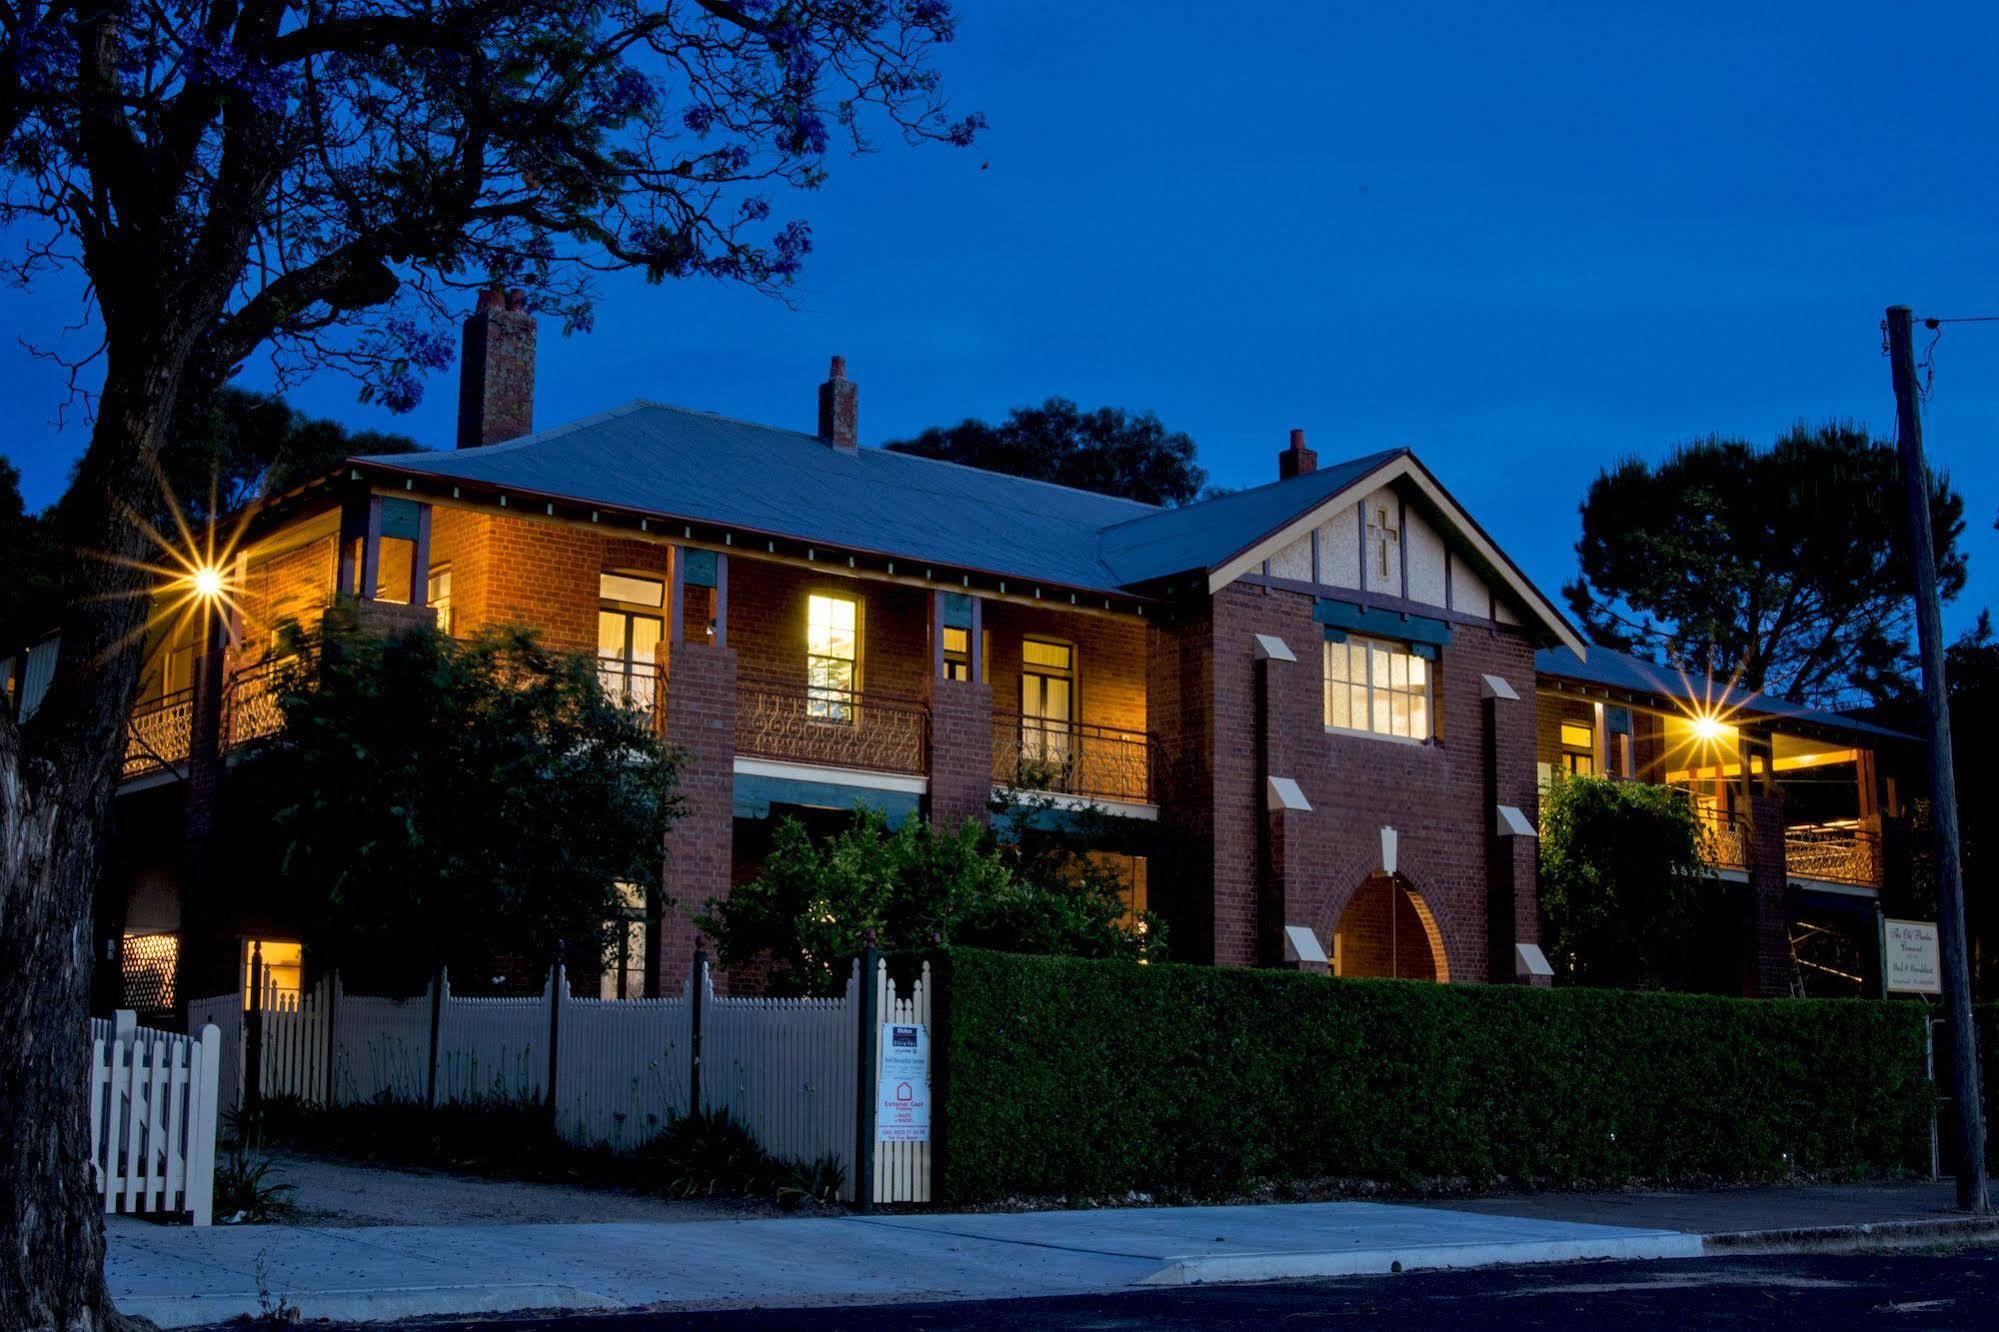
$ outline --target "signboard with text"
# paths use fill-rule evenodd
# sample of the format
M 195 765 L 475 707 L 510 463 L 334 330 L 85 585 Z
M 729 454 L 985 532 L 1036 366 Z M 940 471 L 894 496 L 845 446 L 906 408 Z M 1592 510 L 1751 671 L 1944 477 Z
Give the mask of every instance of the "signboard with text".
M 1934 922 L 1891 919 L 1883 920 L 1883 969 L 1885 989 L 1891 993 L 1941 994 L 1938 928 Z
M 929 1039 L 925 1025 L 888 1023 L 881 1026 L 880 1057 L 876 1119 L 878 1141 L 928 1142 L 930 1134 Z

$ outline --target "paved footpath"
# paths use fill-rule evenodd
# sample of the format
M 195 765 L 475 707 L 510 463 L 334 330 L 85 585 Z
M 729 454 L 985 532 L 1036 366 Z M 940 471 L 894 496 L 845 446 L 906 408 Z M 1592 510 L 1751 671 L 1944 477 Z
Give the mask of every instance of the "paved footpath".
M 1885 1227 L 1876 1239 L 1958 1233 L 1946 1188 L 1928 1185 L 1886 1189 L 1775 1189 L 1696 1194 L 1546 1195 L 1431 1205 L 1352 1202 L 1236 1207 L 739 1220 L 441 1225 L 169 1227 L 125 1217 L 109 1218 L 108 1278 L 121 1308 L 171 1327 L 213 1323 L 284 1302 L 311 1318 L 351 1320 L 551 1308 L 794 1306 L 1095 1293 L 1124 1289 L 1578 1260 L 1694 1257 L 1721 1245 L 1753 1246 L 1741 1233 L 1782 1232 L 1781 1243 L 1850 1242 L 1857 1226 Z

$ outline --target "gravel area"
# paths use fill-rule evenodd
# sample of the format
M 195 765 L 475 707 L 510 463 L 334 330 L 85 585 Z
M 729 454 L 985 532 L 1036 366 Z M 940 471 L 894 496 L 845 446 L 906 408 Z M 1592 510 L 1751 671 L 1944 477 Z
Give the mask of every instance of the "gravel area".
M 682 1222 L 781 1215 L 778 1208 L 734 1200 L 675 1201 L 614 1190 L 537 1182 L 520 1182 L 418 1169 L 388 1168 L 289 1152 L 272 1152 L 272 1180 L 297 1186 L 290 1199 L 296 1210 L 290 1223 L 323 1226 L 528 1224 L 582 1222 Z

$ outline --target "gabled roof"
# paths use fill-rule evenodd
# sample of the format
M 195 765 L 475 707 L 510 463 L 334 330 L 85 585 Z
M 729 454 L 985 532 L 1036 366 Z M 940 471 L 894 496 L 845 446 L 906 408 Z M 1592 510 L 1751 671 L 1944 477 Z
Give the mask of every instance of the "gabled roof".
M 602 414 L 502 444 L 450 451 L 355 457 L 349 465 L 533 499 L 562 501 L 1075 591 L 1143 597 L 1171 576 L 1202 574 L 1210 590 L 1237 577 L 1271 548 L 1323 519 L 1321 511 L 1336 501 L 1349 502 L 1396 478 L 1406 477 L 1451 526 L 1454 539 L 1494 573 L 1557 640 L 1583 647 L 1573 630 L 1406 449 L 1389 450 L 1321 468 L 1313 473 L 1172 509 L 876 448 L 840 451 L 809 434 L 643 400 Z
M 1726 682 L 1686 676 L 1674 668 L 1600 646 L 1592 646 L 1585 661 L 1566 648 L 1543 649 L 1536 654 L 1537 675 L 1602 687 L 1634 695 L 1647 695 L 1668 703 L 1709 710 L 1721 715 L 1784 721 L 1835 732 L 1920 743 L 1917 737 L 1846 714 L 1808 707 L 1773 694 L 1730 688 Z
M 1383 464 L 1408 452 L 1390 450 L 1331 465 L 1291 480 L 1274 482 L 1204 500 L 1176 509 L 1151 510 L 1103 531 L 1100 549 L 1106 564 L 1125 585 L 1139 585 L 1183 573 L 1216 570 L 1244 549 L 1282 530 L 1296 519 L 1342 493 Z
M 1097 557 L 1098 530 L 1157 510 L 1143 503 L 871 447 L 844 453 L 807 434 L 647 401 L 636 401 L 613 411 L 502 444 L 445 452 L 373 456 L 350 460 L 375 468 L 617 508 L 766 535 L 1097 592 L 1121 592 L 1120 583 Z

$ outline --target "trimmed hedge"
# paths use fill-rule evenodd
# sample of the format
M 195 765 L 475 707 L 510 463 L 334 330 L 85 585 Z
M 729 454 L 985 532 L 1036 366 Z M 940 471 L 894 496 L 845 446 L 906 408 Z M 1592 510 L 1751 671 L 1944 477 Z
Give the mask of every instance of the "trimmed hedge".
M 1858 1176 L 1927 1168 L 1929 1084 L 1923 1074 L 1920 1006 L 1862 1001 L 1759 1001 L 1586 989 L 1553 990 L 1334 979 L 1287 972 L 1035 957 L 952 949 L 945 1028 L 943 1195 L 960 1203 L 1023 1195 L 1111 1195 L 1136 1190 L 1215 1197 L 1259 1180 L 1349 1179 L 1408 1185 L 1431 1179 L 1534 1184 L 1769 1180 L 1800 1171 Z

